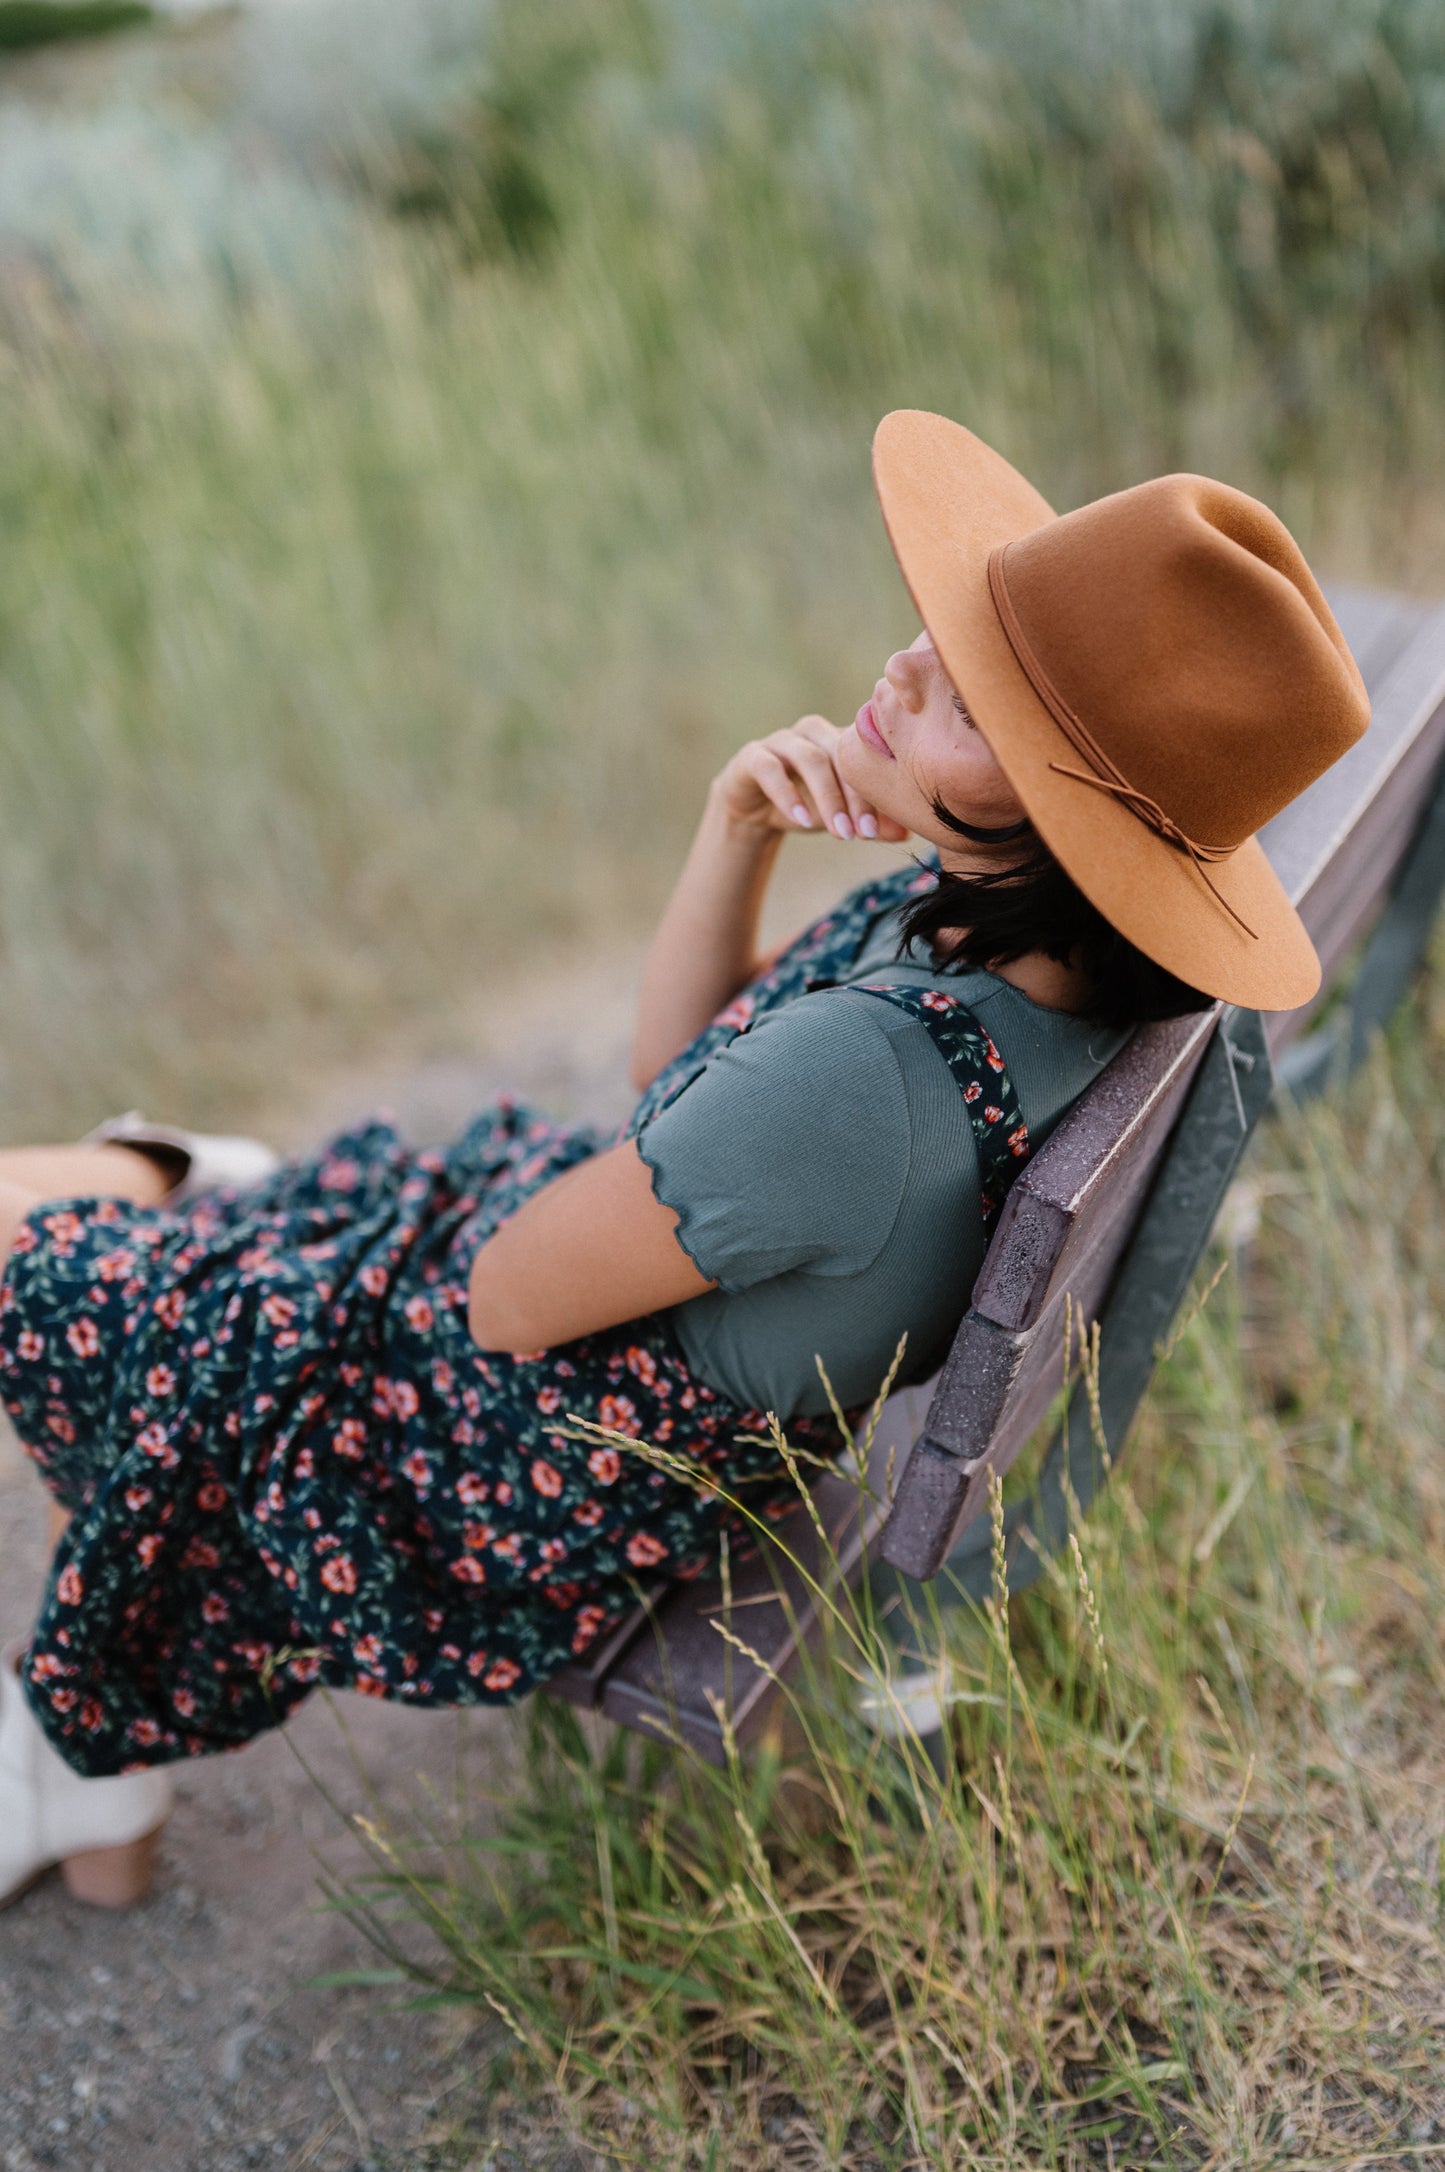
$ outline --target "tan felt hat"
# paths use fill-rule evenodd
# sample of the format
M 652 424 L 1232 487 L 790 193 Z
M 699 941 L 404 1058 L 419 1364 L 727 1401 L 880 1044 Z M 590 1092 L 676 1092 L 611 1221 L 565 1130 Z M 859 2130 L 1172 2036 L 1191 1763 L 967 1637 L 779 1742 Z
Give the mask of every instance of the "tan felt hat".
M 1021 474 L 963 426 L 931 413 L 901 409 L 885 416 L 874 438 L 874 474 L 888 532 L 907 585 L 946 671 L 1049 849 L 1109 922 L 1154 961 L 1205 993 L 1251 1008 L 1288 1009 L 1311 999 L 1320 984 L 1320 964 L 1254 833 L 1352 745 L 1369 723 L 1369 695 L 1337 625 L 1293 538 L 1270 509 L 1238 490 L 1198 475 L 1167 475 L 1058 516 Z

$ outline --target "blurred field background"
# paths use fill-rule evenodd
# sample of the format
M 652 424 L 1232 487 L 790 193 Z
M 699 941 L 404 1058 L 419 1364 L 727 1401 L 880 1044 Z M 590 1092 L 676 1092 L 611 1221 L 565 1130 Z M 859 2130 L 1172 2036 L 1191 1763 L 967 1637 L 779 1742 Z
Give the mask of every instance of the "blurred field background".
M 175 7 L 104 42 L 35 43 L 36 8 L 0 7 L 0 1121 L 9 1138 L 72 1132 L 128 1100 L 199 1120 L 311 1105 L 312 1086 L 387 1044 L 454 1054 L 471 992 L 603 942 L 625 950 L 664 891 L 709 771 L 738 740 L 816 706 L 845 719 L 912 622 L 872 505 L 866 445 L 883 408 L 921 403 L 965 418 L 1066 505 L 1173 465 L 1212 469 L 1276 504 L 1326 574 L 1445 589 L 1445 13 L 1423 0 L 371 0 L 267 0 L 224 14 Z M 769 1762 L 715 1779 L 536 1712 L 515 1723 L 526 1785 L 384 1834 L 377 1927 L 484 2027 L 463 2080 L 518 2092 L 435 2137 L 426 2163 L 793 2167 L 1389 2168 L 1438 2163 L 1445 2148 L 1441 1691 L 1445 1025 L 1434 979 L 1350 1092 L 1270 1124 L 1217 1289 L 1183 1334 L 1081 1549 L 1010 1610 L 955 1623 L 938 1686 L 955 1701 L 953 1755 L 936 1768 L 905 1727 L 883 1748 L 835 1697 L 804 1695 L 810 1752 L 785 1787 Z M 860 1651 L 845 1622 L 833 1666 L 845 1683 Z
M 233 1120 L 390 1030 L 445 1048 L 458 994 L 534 946 L 635 930 L 662 892 L 709 771 L 738 740 L 816 706 L 846 719 L 911 621 L 870 497 L 867 439 L 889 404 L 929 404 L 969 420 L 1065 505 L 1170 466 L 1201 466 L 1269 497 L 1326 570 L 1431 589 L 1445 565 L 1438 496 L 1445 423 L 1445 18 L 1431 0 L 1026 0 L 407 0 L 277 0 L 213 17 L 183 7 L 110 41 L 21 50 L 37 8 L 0 10 L 0 1120 L 9 1138 L 72 1132 L 115 1104 Z

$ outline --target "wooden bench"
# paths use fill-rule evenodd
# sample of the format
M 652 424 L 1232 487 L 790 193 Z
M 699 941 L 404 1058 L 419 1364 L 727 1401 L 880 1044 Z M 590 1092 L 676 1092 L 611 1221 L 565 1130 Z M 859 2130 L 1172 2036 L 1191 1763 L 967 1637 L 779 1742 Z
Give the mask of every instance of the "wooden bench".
M 1267 851 L 1324 961 L 1322 995 L 1306 1011 L 1264 1015 L 1226 1007 L 1142 1028 L 1074 1107 L 1015 1183 L 946 1362 L 933 1380 L 889 1398 L 874 1443 L 867 1487 L 833 1474 L 814 1487 L 813 1501 L 847 1574 L 930 1580 L 947 1566 L 949 1591 L 982 1595 L 990 1575 L 989 1475 L 1006 1471 L 1062 1392 L 1066 1301 L 1101 1328 L 1098 1386 L 1104 1438 L 1119 1451 L 1253 1127 L 1278 1081 L 1302 1095 L 1357 1060 L 1405 991 L 1427 938 L 1445 878 L 1445 613 L 1366 589 L 1335 589 L 1330 599 L 1372 694 L 1373 720 L 1362 742 L 1262 833 Z M 626 1725 L 674 1734 L 711 1759 L 721 1758 L 720 1702 L 743 1743 L 762 1726 L 777 1683 L 817 1623 L 808 1580 L 768 1546 L 731 1574 L 730 1621 L 764 1664 L 755 1664 L 717 1632 L 725 1595 L 718 1578 L 663 1589 L 551 1689 Z M 1022 1589 L 1068 1532 L 1070 1496 L 1087 1505 L 1101 1477 L 1086 1398 L 1076 1389 L 1031 1499 L 1009 1510 L 1009 1588 Z M 810 1520 L 801 1510 L 784 1520 L 787 1547 L 813 1571 L 822 1553 Z M 1348 1001 L 1317 1017 L 1364 943 Z

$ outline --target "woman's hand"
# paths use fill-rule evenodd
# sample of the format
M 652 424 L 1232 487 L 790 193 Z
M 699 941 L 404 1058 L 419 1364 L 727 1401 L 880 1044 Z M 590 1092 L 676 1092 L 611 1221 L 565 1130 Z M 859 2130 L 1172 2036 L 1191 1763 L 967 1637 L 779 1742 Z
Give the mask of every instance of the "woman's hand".
M 796 831 L 830 831 L 843 837 L 902 843 L 909 833 L 890 817 L 880 814 L 846 785 L 838 771 L 834 754 L 844 734 L 820 715 L 807 715 L 791 727 L 744 745 L 715 779 L 710 796 L 729 821 L 768 833 Z

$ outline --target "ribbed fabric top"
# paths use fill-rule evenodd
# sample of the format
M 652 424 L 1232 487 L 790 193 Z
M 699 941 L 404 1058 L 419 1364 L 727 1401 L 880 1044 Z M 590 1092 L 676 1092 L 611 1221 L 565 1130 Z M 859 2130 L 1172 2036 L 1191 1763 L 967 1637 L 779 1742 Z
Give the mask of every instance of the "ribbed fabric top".
M 898 1008 L 843 986 L 809 993 L 765 1016 L 724 1050 L 637 1138 L 658 1196 L 676 1211 L 684 1249 L 719 1288 L 674 1309 L 672 1319 L 689 1366 L 701 1379 L 743 1404 L 789 1415 L 826 1409 L 819 1356 L 843 1405 L 864 1403 L 876 1391 L 904 1331 L 909 1337 L 903 1379 L 924 1378 L 942 1359 L 986 1252 L 975 1141 L 958 1087 L 925 1028 Z M 993 1038 L 1014 1081 L 1034 1149 L 1129 1036 L 1039 1005 L 992 973 L 939 974 L 924 961 L 897 962 L 898 914 L 890 911 L 875 924 L 848 978 L 938 988 L 967 1003 Z

